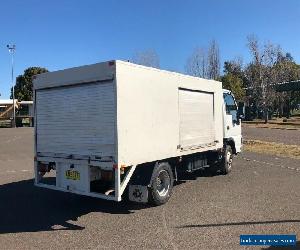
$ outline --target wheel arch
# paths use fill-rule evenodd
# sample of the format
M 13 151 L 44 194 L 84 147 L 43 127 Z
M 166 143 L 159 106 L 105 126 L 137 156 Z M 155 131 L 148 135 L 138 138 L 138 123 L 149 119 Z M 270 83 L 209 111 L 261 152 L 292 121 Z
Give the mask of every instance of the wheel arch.
M 230 137 L 231 138 L 225 138 L 224 141 L 224 146 L 227 145 L 229 145 L 232 149 L 233 154 L 237 154 L 236 147 L 235 148 L 235 143 L 234 139 Z
M 133 185 L 138 185 L 149 186 L 151 185 L 151 181 L 153 174 L 154 167 L 161 163 L 167 163 L 169 164 L 172 171 L 173 176 L 174 180 L 177 180 L 176 160 L 175 158 L 171 158 L 169 159 L 165 159 L 153 162 L 146 163 L 138 165 L 129 183 Z

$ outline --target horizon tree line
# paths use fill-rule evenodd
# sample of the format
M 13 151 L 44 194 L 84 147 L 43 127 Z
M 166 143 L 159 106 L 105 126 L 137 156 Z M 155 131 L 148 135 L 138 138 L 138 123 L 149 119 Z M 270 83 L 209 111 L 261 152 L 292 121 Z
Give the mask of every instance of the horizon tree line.
M 220 52 L 218 44 L 216 40 L 211 40 L 207 47 L 197 46 L 187 58 L 185 66 L 185 73 L 192 76 L 208 79 L 214 79 L 222 82 L 224 88 L 231 90 L 234 94 L 237 100 L 246 102 L 252 118 L 264 118 L 266 123 L 270 116 L 274 113 L 279 116 L 289 116 L 291 110 L 296 108 L 300 101 L 300 93 L 291 91 L 278 93 L 274 88 L 274 84 L 287 81 L 300 80 L 300 67 L 289 52 L 285 52 L 280 46 L 270 42 L 260 43 L 256 36 L 252 35 L 247 37 L 247 45 L 251 58 L 250 63 L 244 64 L 242 57 L 238 57 L 225 61 L 223 67 L 223 74 L 221 74 L 220 57 Z M 41 73 L 49 71 L 45 68 L 37 67 L 30 67 L 23 72 L 25 73 L 16 77 L 15 96 L 18 100 L 32 100 L 32 76 Z M 135 52 L 130 61 L 134 63 L 156 68 L 160 68 L 160 59 L 158 53 L 152 48 Z

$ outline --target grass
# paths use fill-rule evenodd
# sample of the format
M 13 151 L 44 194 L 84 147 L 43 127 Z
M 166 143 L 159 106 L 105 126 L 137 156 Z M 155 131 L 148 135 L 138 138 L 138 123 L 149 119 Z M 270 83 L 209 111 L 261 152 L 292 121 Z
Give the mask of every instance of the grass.
M 264 120 L 258 119 L 256 119 L 252 121 L 243 121 L 243 125 L 252 127 L 269 128 L 288 129 L 300 129 L 300 116 L 296 115 L 294 115 L 288 119 L 284 118 L 278 118 L 274 117 L 270 120 L 269 120 L 267 124 L 264 123 Z
M 257 119 L 252 121 L 244 121 L 241 123 L 245 126 L 262 128 L 266 128 L 283 129 L 300 129 L 300 118 L 299 116 L 295 116 L 288 119 L 284 118 L 274 118 L 270 120 L 269 120 L 267 124 L 264 123 L 264 120 Z
M 274 124 L 270 123 L 266 124 L 262 123 L 247 123 L 243 122 L 242 125 L 243 126 L 259 128 L 265 128 L 278 129 L 295 130 L 300 130 L 300 126 L 299 125 L 285 124 Z
M 259 153 L 263 153 L 282 157 L 288 157 L 296 159 L 300 159 L 300 146 L 296 145 L 288 145 L 280 143 L 268 142 L 257 140 L 245 140 L 244 143 L 244 150 L 247 151 Z

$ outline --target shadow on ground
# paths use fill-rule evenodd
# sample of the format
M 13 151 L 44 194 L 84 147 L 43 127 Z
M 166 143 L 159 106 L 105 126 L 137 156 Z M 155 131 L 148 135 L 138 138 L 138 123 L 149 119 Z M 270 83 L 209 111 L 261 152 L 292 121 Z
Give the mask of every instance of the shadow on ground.
M 190 225 L 186 225 L 178 227 L 176 228 L 198 228 L 217 227 L 232 226 L 251 225 L 272 224 L 291 223 L 300 223 L 300 220 L 276 220 L 272 221 L 256 221 L 236 222 L 226 223 L 212 224 L 208 224 Z M 300 250 L 300 241 L 296 241 L 296 246 L 270 246 L 266 248 L 260 248 L 263 250 Z
M 104 200 L 67 193 L 36 187 L 33 184 L 33 179 L 0 185 L 0 234 L 10 233 L 48 231 L 57 230 L 83 230 L 84 227 L 72 223 L 72 221 L 76 221 L 78 218 L 91 212 L 97 212 L 115 214 L 129 214 L 141 209 L 149 208 L 149 205 L 127 202 L 126 201 L 118 202 Z M 190 180 L 208 176 L 206 172 L 200 171 L 196 175 L 190 174 L 186 174 L 182 181 L 177 182 L 175 185 L 180 185 Z M 57 229 L 57 224 L 60 227 Z
M 179 228 L 199 228 L 216 227 L 233 226 L 250 225 L 254 225 L 269 224 L 273 224 L 292 223 L 300 223 L 300 220 L 274 220 L 272 221 L 254 221 L 236 222 L 226 223 L 208 224 L 190 225 L 186 225 L 178 227 Z
M 0 188 L 0 234 L 8 233 L 31 232 L 57 230 L 81 230 L 85 228 L 68 221 L 76 221 L 78 217 L 82 216 L 91 212 L 98 212 L 114 214 L 129 214 L 136 210 L 147 208 L 147 206 L 138 204 L 122 202 L 120 203 L 92 198 L 56 191 L 34 187 L 32 179 L 1 185 Z M 60 229 L 52 229 L 56 225 L 60 225 Z
M 273 224 L 292 223 L 300 223 L 300 220 L 274 220 L 272 221 L 254 221 L 236 222 L 224 223 L 208 224 L 188 225 L 186 225 L 178 227 L 176 228 L 198 228 L 217 227 L 236 226 L 250 225 Z M 296 246 L 272 246 L 265 248 L 261 248 L 264 250 L 300 250 L 300 241 L 297 241 Z

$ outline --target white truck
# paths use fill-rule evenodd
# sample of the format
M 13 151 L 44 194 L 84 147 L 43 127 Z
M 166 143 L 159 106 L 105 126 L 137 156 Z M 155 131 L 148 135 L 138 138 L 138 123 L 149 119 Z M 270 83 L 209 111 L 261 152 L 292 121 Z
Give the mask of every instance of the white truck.
M 222 82 L 203 79 L 117 60 L 37 75 L 34 80 L 35 134 L 35 185 L 41 187 L 111 200 L 120 201 L 125 194 L 132 201 L 159 205 L 167 202 L 170 197 L 174 181 L 180 178 L 182 172 L 190 172 L 208 167 L 225 175 L 231 171 L 233 155 L 241 152 L 242 142 L 240 115 L 234 97 L 230 91 L 222 90 Z

